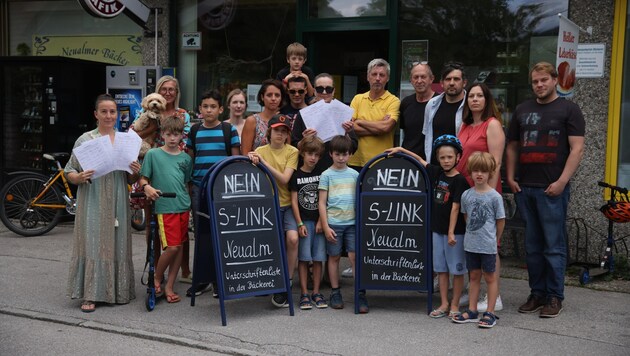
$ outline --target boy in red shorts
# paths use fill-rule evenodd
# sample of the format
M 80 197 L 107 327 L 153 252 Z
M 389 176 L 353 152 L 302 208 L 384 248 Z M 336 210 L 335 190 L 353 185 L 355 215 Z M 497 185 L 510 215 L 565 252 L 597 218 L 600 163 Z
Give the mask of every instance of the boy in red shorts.
M 169 268 L 168 277 L 165 289 L 166 298 L 168 303 L 177 303 L 182 299 L 175 293 L 173 288 L 182 260 L 183 251 L 182 246 L 184 242 L 188 240 L 188 230 L 189 212 L 191 205 L 189 185 L 192 174 L 192 160 L 189 155 L 178 148 L 183 136 L 184 122 L 176 117 L 167 117 L 162 119 L 161 126 L 162 137 L 165 143 L 162 147 L 149 150 L 145 156 L 140 173 L 142 177 L 139 182 L 143 188 L 147 198 L 154 201 L 160 240 L 163 251 L 156 266 L 155 281 L 156 294 L 161 294 L 162 279 L 167 268 Z M 175 193 L 177 197 L 161 199 L 159 193 L 163 192 Z

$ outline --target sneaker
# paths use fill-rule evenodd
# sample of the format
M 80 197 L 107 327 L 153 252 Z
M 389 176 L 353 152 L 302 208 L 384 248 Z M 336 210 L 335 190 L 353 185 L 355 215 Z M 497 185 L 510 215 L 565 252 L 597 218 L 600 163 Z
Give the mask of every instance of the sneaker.
M 359 305 L 359 313 L 361 314 L 365 314 L 369 312 L 369 308 L 367 300 L 365 291 L 361 291 L 360 290 L 358 299 Z
M 541 309 L 542 309 L 545 304 L 544 299 L 536 295 L 532 294 L 530 294 L 528 298 L 526 303 L 522 305 L 518 308 L 518 312 L 523 313 L 533 313 Z
M 341 273 L 342 277 L 347 278 L 352 278 L 353 276 L 353 272 L 352 267 L 350 267 L 346 269 Z
M 193 292 L 195 296 L 198 296 L 210 290 L 209 285 L 210 287 L 210 283 L 201 283 L 197 285 L 195 291 L 194 289 L 193 291 L 194 287 L 191 287 L 187 290 L 186 295 L 188 297 L 192 297 Z
M 219 298 L 219 292 L 218 287 L 216 283 L 212 283 L 212 294 L 213 298 Z
M 459 305 L 462 306 L 469 304 L 469 296 L 467 291 L 464 291 L 461 296 L 459 301 Z
M 545 304 L 540 313 L 540 317 L 543 318 L 553 318 L 559 316 L 563 308 L 562 306 L 562 302 L 559 298 L 555 297 L 550 297 L 549 301 Z
M 344 304 L 340 289 L 333 289 L 330 296 L 330 306 L 334 309 L 342 309 L 344 308 Z
M 487 311 L 488 299 L 488 297 L 486 293 L 483 298 L 478 303 L 478 310 L 481 314 L 482 313 Z M 501 301 L 501 296 L 499 295 L 496 300 L 495 307 L 494 311 L 501 311 L 503 308 L 502 299 Z
M 288 294 L 285 292 L 281 293 L 277 293 L 273 295 L 271 299 L 273 305 L 279 308 L 285 308 L 289 306 L 288 303 Z

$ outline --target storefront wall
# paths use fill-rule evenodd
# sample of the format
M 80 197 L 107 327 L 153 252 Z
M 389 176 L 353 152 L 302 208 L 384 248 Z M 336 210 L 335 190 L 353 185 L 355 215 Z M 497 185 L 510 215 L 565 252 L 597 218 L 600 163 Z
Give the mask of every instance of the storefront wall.
M 182 107 L 196 109 L 196 97 L 205 89 L 216 88 L 225 94 L 235 88 L 244 88 L 276 75 L 286 64 L 286 45 L 298 39 L 308 47 L 308 64 L 317 73 L 325 71 L 337 76 L 339 88 L 343 88 L 344 79 L 356 80 L 357 84 L 337 93 L 342 101 L 365 89 L 365 67 L 370 58 L 381 57 L 391 60 L 392 68 L 389 89 L 399 96 L 409 94 L 407 74 L 409 62 L 428 60 L 438 78 L 441 64 L 450 60 L 462 62 L 466 67 L 469 81 L 484 81 L 491 86 L 504 112 L 503 119 L 507 122 L 516 105 L 532 95 L 527 73 L 531 64 L 540 60 L 555 61 L 558 12 L 562 12 L 582 28 L 592 27 L 592 36 L 581 32 L 580 43 L 603 43 L 605 47 L 605 69 L 603 78 L 578 79 L 574 99 L 582 108 L 587 124 L 585 156 L 573 181 L 569 217 L 580 217 L 597 231 L 606 231 L 606 221 L 596 209 L 605 202 L 596 181 L 606 179 L 612 182 L 625 181 L 618 174 L 620 144 L 609 138 L 621 129 L 621 84 L 616 92 L 611 79 L 615 16 L 622 0 L 605 0 L 594 2 L 589 0 L 511 1 L 488 8 L 473 2 L 435 0 L 397 1 L 330 1 L 260 0 L 223 1 L 214 8 L 205 8 L 197 0 L 145 0 L 146 6 L 162 9 L 158 16 L 157 65 L 176 67 L 182 87 Z M 18 2 L 0 0 L 3 10 L 22 7 L 27 22 L 18 23 L 19 16 L 2 16 L 3 55 L 19 55 L 17 44 L 30 41 L 32 29 L 56 35 L 112 35 L 138 33 L 142 35 L 141 50 L 143 65 L 152 65 L 156 62 L 155 37 L 145 36 L 144 30 L 123 15 L 113 20 L 95 19 L 78 9 L 75 1 Z M 182 49 L 182 32 L 201 32 L 201 50 Z M 146 27 L 153 32 L 156 18 L 152 13 Z M 619 224 L 618 234 L 627 235 L 630 228 Z M 41 14 L 33 17 L 33 8 L 45 7 Z M 624 50 L 617 45 L 622 61 Z M 601 252 L 592 250 L 592 259 Z M 617 75 L 623 73 L 623 62 Z M 591 239 L 600 237 L 591 232 Z

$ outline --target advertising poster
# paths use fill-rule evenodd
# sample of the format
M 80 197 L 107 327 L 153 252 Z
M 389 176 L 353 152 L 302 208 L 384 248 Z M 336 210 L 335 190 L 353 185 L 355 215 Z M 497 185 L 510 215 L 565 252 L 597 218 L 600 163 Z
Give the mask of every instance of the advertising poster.
M 136 117 L 140 115 L 142 98 L 142 89 L 138 88 L 108 88 L 108 93 L 113 96 L 118 108 L 118 117 L 117 126 L 119 131 L 123 132 L 127 131 L 129 127 Z
M 556 61 L 556 67 L 558 74 L 558 81 L 556 89 L 559 95 L 563 97 L 572 97 L 574 92 L 574 87 L 576 80 L 576 62 L 579 39 L 579 27 L 564 16 L 559 16 L 559 23 L 558 46 Z

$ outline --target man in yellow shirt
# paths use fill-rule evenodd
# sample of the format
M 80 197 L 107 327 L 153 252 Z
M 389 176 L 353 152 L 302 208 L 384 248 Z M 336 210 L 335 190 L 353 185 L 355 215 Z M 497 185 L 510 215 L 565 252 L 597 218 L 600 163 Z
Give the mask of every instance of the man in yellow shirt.
M 367 79 L 370 85 L 370 90 L 365 93 L 355 95 L 350 105 L 354 110 L 353 118 L 354 130 L 358 137 L 358 149 L 349 161 L 349 165 L 358 168 L 362 167 L 372 158 L 386 149 L 393 147 L 394 131 L 399 115 L 400 100 L 384 88 L 390 78 L 390 66 L 388 62 L 380 58 L 371 60 L 367 67 Z

